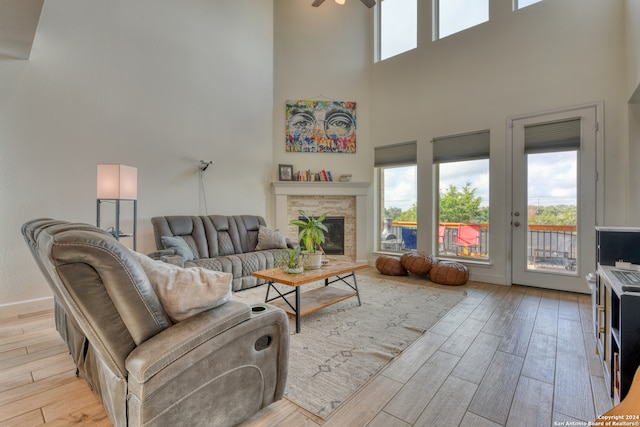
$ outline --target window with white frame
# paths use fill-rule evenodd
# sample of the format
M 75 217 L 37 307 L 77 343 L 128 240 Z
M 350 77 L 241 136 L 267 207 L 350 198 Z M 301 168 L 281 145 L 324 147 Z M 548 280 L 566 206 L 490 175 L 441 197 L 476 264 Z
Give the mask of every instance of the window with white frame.
M 433 155 L 435 182 L 438 191 L 435 192 L 437 212 L 437 231 L 433 233 L 437 241 L 437 255 L 443 257 L 455 257 L 485 260 L 489 259 L 489 130 L 435 138 L 433 139 Z
M 417 0 L 384 0 L 379 2 L 378 11 L 378 43 L 379 49 L 377 58 L 381 61 L 413 49 L 417 48 Z
M 489 0 L 433 0 L 434 12 L 434 40 L 438 40 L 483 23 L 489 21 Z
M 417 197 L 417 183 L 416 142 L 409 142 L 375 148 L 374 154 L 378 189 L 378 206 L 379 228 L 377 249 L 382 251 L 401 252 L 415 250 L 417 246 L 417 217 L 416 213 Z

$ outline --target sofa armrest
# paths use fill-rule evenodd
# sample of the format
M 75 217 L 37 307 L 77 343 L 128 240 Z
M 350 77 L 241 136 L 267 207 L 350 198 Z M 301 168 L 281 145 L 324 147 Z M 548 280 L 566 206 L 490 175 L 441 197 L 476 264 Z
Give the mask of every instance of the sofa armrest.
M 181 256 L 176 254 L 175 250 L 171 249 L 163 249 L 165 250 L 160 250 L 149 253 L 147 256 L 155 260 L 159 260 L 164 262 L 182 267 L 184 267 L 184 258 Z
M 143 383 L 162 369 L 209 339 L 251 318 L 251 307 L 247 304 L 236 301 L 230 301 L 222 305 L 194 316 L 176 324 L 156 335 L 139 346 L 131 352 L 126 361 L 126 367 L 129 375 L 133 375 L 138 382 Z
M 222 306 L 199 314 L 176 324 L 143 343 L 131 352 L 126 361 L 128 373 L 127 386 L 128 390 L 127 405 L 130 425 L 198 425 L 225 426 L 236 425 L 257 411 L 282 397 L 285 391 L 288 368 L 289 338 L 289 321 L 284 311 L 269 304 L 258 304 L 251 307 L 236 301 L 230 301 Z M 237 322 L 248 313 L 249 319 Z
M 163 250 L 158 250 L 147 254 L 147 256 L 153 259 L 157 260 L 164 256 L 171 256 L 176 255 L 176 253 L 174 249 L 161 249 Z
M 160 258 L 161 261 L 178 266 L 184 268 L 185 264 L 184 258 L 182 256 L 178 255 L 173 255 L 169 256 L 164 256 Z

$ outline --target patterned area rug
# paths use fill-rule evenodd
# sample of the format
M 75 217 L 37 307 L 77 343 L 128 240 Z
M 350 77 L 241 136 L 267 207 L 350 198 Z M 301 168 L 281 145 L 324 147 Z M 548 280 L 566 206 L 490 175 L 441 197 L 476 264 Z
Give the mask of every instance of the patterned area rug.
M 462 299 L 466 293 L 463 289 L 442 286 L 416 276 L 396 278 L 382 275 L 372 268 L 357 276 L 363 306 L 358 306 L 355 297 L 303 317 L 299 334 L 295 334 L 295 321 L 291 319 L 290 328 L 291 332 L 288 381 L 285 397 L 324 419 L 376 373 L 432 326 Z M 236 293 L 235 298 L 245 302 L 263 302 L 267 286 L 260 287 Z M 324 284 L 320 283 L 303 286 L 302 292 Z M 337 283 L 330 286 L 346 286 Z

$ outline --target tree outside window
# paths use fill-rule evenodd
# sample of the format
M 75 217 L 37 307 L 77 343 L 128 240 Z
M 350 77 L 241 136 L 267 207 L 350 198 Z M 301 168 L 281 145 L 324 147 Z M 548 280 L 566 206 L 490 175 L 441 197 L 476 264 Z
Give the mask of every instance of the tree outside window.
M 488 259 L 489 255 L 489 159 L 471 160 L 441 163 L 437 166 L 439 187 L 438 210 L 438 255 L 445 257 L 461 257 L 479 259 Z

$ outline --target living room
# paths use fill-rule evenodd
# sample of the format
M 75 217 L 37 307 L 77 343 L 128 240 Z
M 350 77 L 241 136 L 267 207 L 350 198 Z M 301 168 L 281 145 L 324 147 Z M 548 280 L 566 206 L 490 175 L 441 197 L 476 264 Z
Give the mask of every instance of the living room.
M 149 19 L 143 6 L 112 7 L 83 4 L 62 13 L 63 5 L 45 3 L 29 61 L 3 59 L 3 168 L 3 200 L 11 201 L 2 210 L 4 222 L 3 286 L 0 301 L 5 304 L 47 297 L 49 290 L 33 268 L 16 230 L 27 219 L 42 216 L 94 222 L 95 170 L 98 163 L 125 163 L 139 168 L 139 249 L 144 252 L 155 250 L 149 218 L 154 215 L 205 214 L 197 177 L 200 158 L 215 161 L 203 177 L 209 214 L 259 214 L 275 225 L 271 182 L 277 180 L 277 164 L 293 164 L 296 170 L 331 169 L 334 174 L 351 173 L 353 182 L 373 182 L 372 147 L 413 140 L 422 148 L 435 136 L 488 128 L 492 129 L 492 177 L 505 175 L 506 117 L 602 100 L 604 104 L 604 195 L 600 197 L 606 225 L 637 225 L 638 197 L 630 184 L 638 171 L 627 163 L 634 158 L 634 104 L 627 104 L 637 87 L 633 26 L 623 23 L 635 15 L 624 11 L 634 3 L 594 4 L 551 1 L 544 1 L 516 13 L 510 11 L 510 1 L 492 2 L 492 21 L 472 29 L 370 66 L 371 15 L 360 3 L 312 8 L 298 1 L 253 5 L 183 4 L 175 12 L 163 7 L 164 19 Z M 324 97 L 358 101 L 358 148 L 355 154 L 286 153 L 284 149 L 284 104 L 287 99 Z M 496 283 L 507 283 L 506 225 L 510 219 L 503 195 L 507 192 L 505 179 L 491 182 L 494 253 L 491 266 L 472 270 L 472 277 Z M 371 255 L 376 218 L 371 213 L 366 220 L 366 243 Z M 421 7 L 421 22 L 428 22 L 429 11 Z M 374 197 L 370 192 L 367 211 L 374 212 Z M 571 18 L 571 31 L 563 24 Z
M 335 175 L 351 173 L 353 182 L 370 183 L 364 228 L 365 260 L 371 264 L 375 258 L 375 238 L 380 222 L 376 215 L 373 158 L 374 147 L 417 140 L 420 154 L 426 153 L 434 137 L 483 129 L 491 129 L 491 176 L 492 218 L 492 259 L 490 265 L 469 265 L 472 279 L 509 285 L 509 215 L 507 176 L 507 118 L 602 101 L 603 137 L 599 224 L 615 226 L 640 225 L 640 194 L 634 189 L 640 173 L 633 165 L 640 153 L 640 5 L 637 0 L 546 0 L 514 13 L 511 0 L 490 0 L 490 22 L 432 43 L 431 8 L 419 2 L 419 48 L 381 62 L 373 63 L 373 12 L 354 0 L 341 7 L 330 1 L 315 9 L 303 0 L 248 1 L 236 0 L 223 2 L 44 2 L 28 61 L 0 56 L 0 189 L 3 202 L 0 218 L 6 226 L 0 233 L 1 310 L 12 313 L 40 304 L 50 304 L 51 293 L 18 232 L 25 220 L 43 216 L 90 223 L 95 221 L 96 164 L 121 163 L 138 167 L 138 248 L 142 253 L 156 250 L 150 218 L 157 215 L 252 214 L 263 216 L 275 227 L 276 209 L 271 183 L 278 180 L 277 164 L 293 164 L 296 170 L 330 169 Z M 356 154 L 285 153 L 285 100 L 325 98 L 357 102 L 358 130 Z M 214 161 L 200 183 L 198 169 L 201 158 Z M 418 237 L 419 248 L 429 248 L 431 230 Z M 428 189 L 418 208 L 430 212 Z

